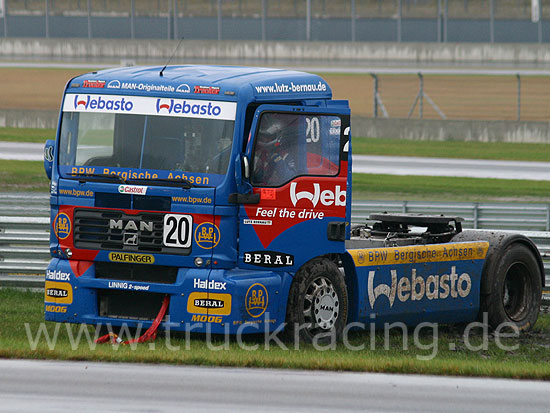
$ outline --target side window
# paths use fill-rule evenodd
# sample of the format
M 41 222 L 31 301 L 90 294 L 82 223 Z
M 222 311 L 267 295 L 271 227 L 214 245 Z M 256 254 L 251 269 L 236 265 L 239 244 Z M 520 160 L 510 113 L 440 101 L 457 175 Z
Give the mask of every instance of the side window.
M 340 130 L 341 121 L 338 116 L 330 115 L 311 115 L 276 113 L 265 113 L 261 116 L 257 132 L 253 160 L 252 184 L 258 186 L 281 186 L 295 177 L 304 175 L 333 176 L 337 175 L 339 170 Z

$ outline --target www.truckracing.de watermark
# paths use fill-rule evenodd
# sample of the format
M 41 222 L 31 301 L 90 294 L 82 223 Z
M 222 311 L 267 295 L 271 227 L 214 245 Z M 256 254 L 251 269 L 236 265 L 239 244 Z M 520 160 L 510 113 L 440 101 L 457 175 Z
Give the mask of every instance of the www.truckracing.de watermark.
M 86 347 L 93 351 L 100 346 L 111 345 L 115 350 L 123 346 L 135 350 L 146 345 L 150 351 L 160 347 L 169 351 L 191 351 L 193 341 L 202 341 L 210 351 L 225 351 L 236 347 L 246 351 L 266 351 L 276 348 L 286 351 L 294 351 L 310 347 L 318 351 L 334 351 L 340 349 L 351 351 L 380 351 L 399 350 L 405 352 L 412 351 L 418 360 L 433 360 L 441 350 L 479 352 L 488 350 L 492 341 L 498 349 L 505 351 L 517 351 L 520 345 L 518 339 L 521 333 L 514 323 L 504 323 L 493 329 L 489 328 L 486 312 L 480 321 L 471 322 L 449 333 L 449 326 L 436 323 L 424 322 L 412 327 L 400 322 L 377 324 L 374 315 L 369 323 L 356 322 L 347 324 L 339 334 L 333 331 L 308 334 L 310 343 L 304 343 L 303 332 L 311 329 L 310 324 L 282 324 L 272 331 L 268 323 L 261 324 L 242 324 L 235 334 L 230 334 L 228 324 L 224 333 L 213 333 L 211 323 L 186 323 L 184 332 L 173 332 L 168 319 L 164 330 L 159 331 L 159 343 L 152 341 L 138 344 L 137 339 L 146 331 L 140 325 L 136 328 L 125 323 L 116 327 L 109 324 L 94 328 L 86 324 L 76 325 L 59 323 L 51 324 L 43 322 L 33 329 L 28 322 L 24 324 L 29 346 L 32 351 L 44 344 L 52 351 L 62 342 L 68 343 L 72 351 Z M 111 340 L 106 344 L 99 344 L 98 340 L 103 330 L 128 339 Z M 442 328 L 445 332 L 444 340 L 440 339 Z M 267 313 L 266 321 L 270 320 Z

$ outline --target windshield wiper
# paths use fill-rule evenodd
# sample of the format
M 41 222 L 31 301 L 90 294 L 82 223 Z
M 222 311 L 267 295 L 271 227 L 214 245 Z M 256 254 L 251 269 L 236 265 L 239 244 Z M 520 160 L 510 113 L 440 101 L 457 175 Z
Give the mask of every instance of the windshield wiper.
M 189 180 L 182 178 L 139 178 L 135 179 L 131 179 L 131 181 L 144 182 L 164 182 L 178 184 L 182 184 L 182 188 L 185 189 L 189 189 L 197 186 L 189 181 Z
M 119 175 L 113 174 L 107 174 L 87 173 L 83 174 L 77 173 L 72 173 L 68 175 L 74 176 L 87 177 L 96 177 L 105 178 L 116 179 L 123 183 L 128 184 L 128 182 L 126 179 Z
M 189 189 L 198 186 L 183 178 L 133 178 L 128 180 L 119 175 L 113 174 L 108 174 L 86 173 L 84 174 L 74 173 L 69 174 L 73 176 L 88 177 L 94 177 L 116 179 L 127 185 L 131 182 L 164 182 L 176 184 L 181 184 L 183 189 Z

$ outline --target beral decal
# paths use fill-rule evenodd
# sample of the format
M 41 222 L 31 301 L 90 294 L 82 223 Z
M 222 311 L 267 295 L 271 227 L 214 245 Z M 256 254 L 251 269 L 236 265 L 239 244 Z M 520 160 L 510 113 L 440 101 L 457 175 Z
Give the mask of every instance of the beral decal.
M 294 265 L 294 256 L 286 253 L 271 251 L 254 251 L 252 252 L 245 252 L 243 256 L 243 262 L 247 264 L 258 266 L 271 268 L 280 267 L 286 267 Z

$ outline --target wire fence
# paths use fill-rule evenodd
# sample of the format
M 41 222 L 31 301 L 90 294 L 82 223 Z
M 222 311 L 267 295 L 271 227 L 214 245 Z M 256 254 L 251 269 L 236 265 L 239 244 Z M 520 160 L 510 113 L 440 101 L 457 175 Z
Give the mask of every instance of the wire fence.
M 370 79 L 365 75 L 365 83 L 371 84 L 371 100 L 356 99 L 355 94 L 350 91 L 348 98 L 356 114 L 372 115 L 373 117 L 400 118 L 475 120 L 519 120 L 547 122 L 550 117 L 550 96 L 545 92 L 550 85 L 550 76 L 530 73 L 500 73 L 487 71 L 465 70 L 441 70 L 437 73 L 412 72 L 413 70 L 401 70 L 400 74 L 393 74 L 390 70 L 379 69 L 369 75 Z
M 62 17 L 67 25 L 87 26 L 87 37 L 155 37 L 178 38 L 183 35 L 189 38 L 202 38 L 206 32 L 193 24 L 192 20 L 212 23 L 209 32 L 219 39 L 247 38 L 253 40 L 263 39 L 323 40 L 327 38 L 354 41 L 462 41 L 515 41 L 542 42 L 550 27 L 544 24 L 540 0 L 301 0 L 92 0 L 0 0 L 0 17 L 4 16 L 4 36 L 14 31 L 18 33 L 16 25 L 38 24 L 37 16 L 42 16 L 43 36 L 56 37 L 63 33 L 76 33 L 79 38 L 83 33 L 76 28 L 60 30 L 55 25 Z M 106 22 L 110 18 L 112 24 L 123 24 L 124 36 Z M 246 23 L 255 27 L 243 27 Z

